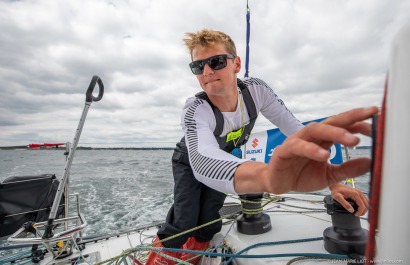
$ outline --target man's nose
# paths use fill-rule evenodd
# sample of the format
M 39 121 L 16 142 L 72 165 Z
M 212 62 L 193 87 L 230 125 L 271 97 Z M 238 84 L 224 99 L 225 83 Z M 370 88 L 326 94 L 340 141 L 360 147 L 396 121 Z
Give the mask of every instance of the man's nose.
M 213 70 L 207 63 L 204 65 L 204 69 L 203 73 L 205 76 L 213 74 L 215 70 Z

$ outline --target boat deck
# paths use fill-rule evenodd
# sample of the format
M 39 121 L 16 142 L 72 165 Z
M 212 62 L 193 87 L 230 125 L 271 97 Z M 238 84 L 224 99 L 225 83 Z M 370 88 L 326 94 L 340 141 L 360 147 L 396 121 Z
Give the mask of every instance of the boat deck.
M 265 233 L 256 235 L 251 235 L 239 233 L 237 219 L 241 210 L 241 204 L 237 197 L 228 196 L 224 208 L 220 211 L 223 216 L 231 215 L 223 220 L 224 224 L 220 233 L 217 234 L 211 242 L 210 247 L 217 247 L 214 253 L 229 253 L 237 255 L 252 255 L 252 257 L 240 257 L 236 256 L 233 264 L 243 265 L 276 264 L 348 264 L 347 257 L 343 256 L 343 260 L 328 260 L 330 254 L 324 249 L 323 232 L 327 227 L 332 227 L 331 216 L 327 214 L 323 201 L 324 196 L 307 194 L 287 194 L 279 197 L 269 197 L 262 200 L 263 204 L 269 201 L 263 208 L 270 219 L 271 229 Z M 115 233 L 85 238 L 77 242 L 72 255 L 59 259 L 53 259 L 50 255 L 46 255 L 40 264 L 93 264 L 103 262 L 117 261 L 125 255 L 127 264 L 140 264 L 132 262 L 137 260 L 143 263 L 146 258 L 147 252 L 144 246 L 149 246 L 162 222 L 158 221 L 129 230 Z M 225 257 L 208 255 L 203 257 L 199 264 L 221 264 L 222 260 L 226 261 L 230 257 Z M 362 217 L 360 222 L 363 229 L 368 229 L 367 221 Z M 131 248 L 139 250 L 132 252 L 126 252 Z M 317 259 L 317 256 L 321 257 L 326 256 L 327 259 Z

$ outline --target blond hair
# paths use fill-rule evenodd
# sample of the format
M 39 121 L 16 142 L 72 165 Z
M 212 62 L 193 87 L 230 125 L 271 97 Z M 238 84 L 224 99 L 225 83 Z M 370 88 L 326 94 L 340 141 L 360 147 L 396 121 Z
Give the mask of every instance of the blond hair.
M 235 44 L 231 38 L 226 34 L 220 31 L 211 30 L 207 29 L 203 29 L 195 33 L 189 32 L 185 33 L 186 37 L 183 40 L 185 44 L 188 49 L 192 58 L 192 53 L 195 47 L 200 47 L 205 48 L 210 47 L 216 44 L 223 44 L 227 52 L 232 55 L 237 56 L 236 48 Z

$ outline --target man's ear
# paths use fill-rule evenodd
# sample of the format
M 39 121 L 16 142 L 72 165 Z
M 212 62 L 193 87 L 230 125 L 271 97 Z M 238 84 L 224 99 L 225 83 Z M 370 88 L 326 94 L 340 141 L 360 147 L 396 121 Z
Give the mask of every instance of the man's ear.
M 241 68 L 241 60 L 239 56 L 237 56 L 237 58 L 236 56 L 234 60 L 235 68 L 235 72 L 236 74 L 240 72 Z

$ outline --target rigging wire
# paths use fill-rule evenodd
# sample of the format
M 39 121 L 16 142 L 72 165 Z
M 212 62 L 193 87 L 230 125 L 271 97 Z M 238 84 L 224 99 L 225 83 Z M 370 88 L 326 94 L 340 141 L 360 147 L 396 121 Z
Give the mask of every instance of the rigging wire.
M 249 75 L 249 57 L 250 49 L 249 45 L 250 39 L 250 10 L 248 0 L 247 1 L 247 8 L 246 19 L 247 23 L 246 28 L 246 49 L 245 68 L 245 74 L 244 76 L 246 79 Z

